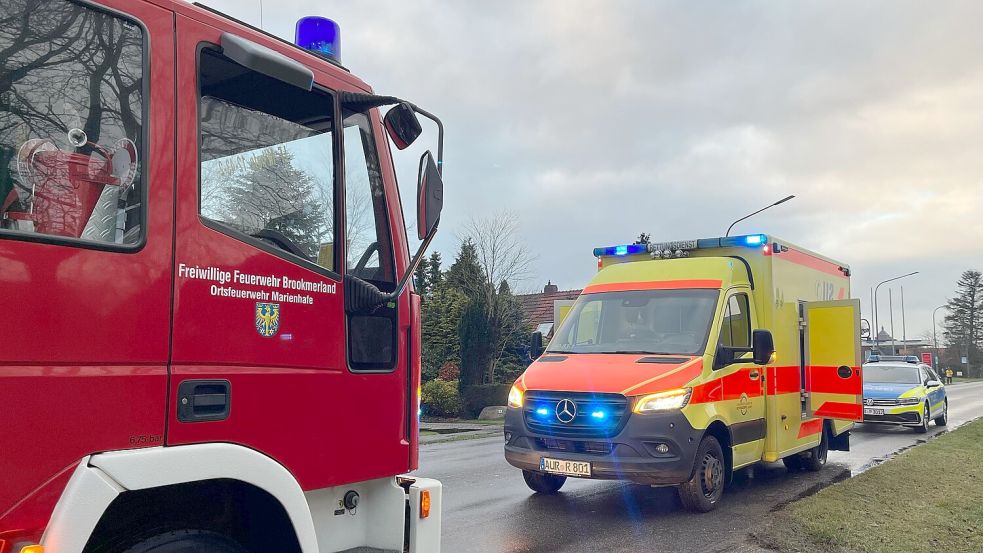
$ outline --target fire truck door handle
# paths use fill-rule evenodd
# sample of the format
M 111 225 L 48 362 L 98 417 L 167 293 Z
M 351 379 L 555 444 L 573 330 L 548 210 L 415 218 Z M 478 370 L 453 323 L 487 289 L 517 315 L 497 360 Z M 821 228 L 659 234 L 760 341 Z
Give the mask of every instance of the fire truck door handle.
M 758 370 L 751 370 L 749 374 L 750 379 L 755 380 L 759 379 L 760 374 Z
M 230 382 L 225 380 L 185 380 L 178 385 L 178 421 L 186 422 L 218 421 L 228 418 L 230 410 Z

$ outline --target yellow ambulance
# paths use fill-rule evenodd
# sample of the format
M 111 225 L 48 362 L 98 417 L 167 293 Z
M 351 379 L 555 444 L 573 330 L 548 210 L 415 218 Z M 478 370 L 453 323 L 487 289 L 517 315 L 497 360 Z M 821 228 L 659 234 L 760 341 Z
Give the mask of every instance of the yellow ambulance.
M 849 429 L 863 418 L 859 302 L 850 298 L 849 266 L 774 237 L 753 235 L 595 248 L 599 270 L 561 322 L 543 353 L 541 335 L 533 334 L 534 361 L 516 381 L 510 393 L 504 430 L 506 460 L 520 470 L 532 491 L 556 494 L 568 477 L 627 480 L 656 486 L 677 486 L 684 507 L 701 513 L 715 508 L 735 470 L 761 462 L 784 461 L 790 470 L 820 470 L 830 450 L 849 450 Z

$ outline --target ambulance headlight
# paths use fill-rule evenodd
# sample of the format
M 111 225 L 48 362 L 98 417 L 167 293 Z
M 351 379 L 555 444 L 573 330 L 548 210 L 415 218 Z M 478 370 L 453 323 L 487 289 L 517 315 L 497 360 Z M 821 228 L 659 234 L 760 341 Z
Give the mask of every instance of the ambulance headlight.
M 521 390 L 514 385 L 513 385 L 510 390 L 507 401 L 508 407 L 517 408 L 522 407 L 523 398 L 523 394 Z
M 691 389 L 688 388 L 684 389 L 676 389 L 643 396 L 636 400 L 633 408 L 633 412 L 640 414 L 663 412 L 681 409 L 687 404 L 691 394 Z

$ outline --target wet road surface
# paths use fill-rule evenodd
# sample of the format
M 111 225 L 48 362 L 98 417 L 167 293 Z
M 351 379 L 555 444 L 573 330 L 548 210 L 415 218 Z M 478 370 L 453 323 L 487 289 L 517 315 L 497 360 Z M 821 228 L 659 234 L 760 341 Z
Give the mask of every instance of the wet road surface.
M 568 479 L 560 493 L 554 496 L 535 496 L 524 484 L 520 471 L 505 463 L 501 436 L 421 446 L 419 474 L 443 481 L 443 551 L 447 553 L 470 552 L 627 552 L 632 551 L 731 552 L 746 539 L 748 531 L 778 506 L 814 491 L 829 482 L 863 470 L 895 452 L 943 430 L 932 424 L 928 435 L 915 434 L 911 429 L 863 424 L 851 433 L 851 452 L 831 452 L 828 465 L 819 473 L 788 473 L 781 462 L 762 466 L 729 487 L 715 512 L 699 515 L 683 511 L 673 488 L 654 488 L 617 482 Z M 950 429 L 983 414 L 983 382 L 948 386 Z

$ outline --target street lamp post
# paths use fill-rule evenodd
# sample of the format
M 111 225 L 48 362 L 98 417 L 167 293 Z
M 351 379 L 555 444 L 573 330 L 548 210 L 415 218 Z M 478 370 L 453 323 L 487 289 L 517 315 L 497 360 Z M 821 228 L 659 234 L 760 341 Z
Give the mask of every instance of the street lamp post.
M 879 322 L 877 297 L 877 293 L 880 286 L 886 283 L 890 282 L 918 274 L 918 270 L 910 273 L 887 279 L 877 284 L 874 289 L 874 321 L 876 328 L 872 331 L 875 332 L 875 337 L 879 332 Z M 875 342 L 875 348 L 879 345 L 877 340 Z
M 738 219 L 733 222 L 728 228 L 725 234 L 725 237 L 730 235 L 728 234 L 737 223 L 749 218 L 770 208 L 786 202 L 794 198 L 794 195 L 790 195 L 776 202 L 756 211 Z
M 938 345 L 936 329 L 936 315 L 938 310 L 942 309 L 947 307 L 947 305 L 943 305 L 936 307 L 933 311 L 933 337 L 935 353 L 935 361 L 932 366 L 938 371 L 939 346 Z

